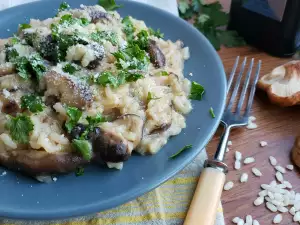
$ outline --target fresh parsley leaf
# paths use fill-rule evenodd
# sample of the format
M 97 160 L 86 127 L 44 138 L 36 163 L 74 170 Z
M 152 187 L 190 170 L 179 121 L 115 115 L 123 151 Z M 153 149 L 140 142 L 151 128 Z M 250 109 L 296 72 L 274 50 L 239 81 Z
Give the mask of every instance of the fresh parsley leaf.
M 62 2 L 60 5 L 59 9 L 57 10 L 60 12 L 65 10 L 71 7 L 70 6 L 67 2 Z
M 72 75 L 76 72 L 80 70 L 77 65 L 69 63 L 67 64 L 62 68 L 63 72 L 68 73 Z
M 21 30 L 30 28 L 33 27 L 29 24 L 20 24 L 19 27 Z
M 92 158 L 93 154 L 92 150 L 92 146 L 90 142 L 86 140 L 79 140 L 75 139 L 72 141 L 72 145 L 75 150 L 80 153 L 85 160 L 90 161 Z
M 90 35 L 90 38 L 94 41 L 100 43 L 103 41 L 101 40 L 106 40 L 110 42 L 111 42 L 112 45 L 115 46 L 118 44 L 118 38 L 116 33 L 115 32 L 107 31 L 97 31 L 99 32 L 95 32 Z
M 192 5 L 194 12 L 199 12 L 202 5 L 200 4 L 200 0 L 192 0 Z
M 67 27 L 71 25 L 78 24 L 82 26 L 86 26 L 90 23 L 86 18 L 82 18 L 78 19 L 79 18 L 72 18 L 74 17 L 70 14 L 67 14 L 63 15 L 60 19 L 59 24 L 64 27 Z
M 160 72 L 161 76 L 169 76 L 169 73 L 166 71 L 162 71 Z
M 30 63 L 30 68 L 34 73 L 34 74 L 39 81 L 43 75 L 46 71 L 46 68 L 44 64 L 43 60 L 39 54 L 37 52 L 36 54 L 30 55 L 28 59 L 29 65 Z
M 91 126 L 95 126 L 101 123 L 106 122 L 107 122 L 107 119 L 101 114 L 99 113 L 94 117 L 89 116 L 85 119 L 88 121 L 90 127 Z
M 30 73 L 29 62 L 27 58 L 23 56 L 24 57 L 18 57 L 15 62 L 14 62 L 16 66 L 16 70 L 19 76 L 26 80 L 29 79 L 31 74 Z
M 115 1 L 116 0 L 99 0 L 98 3 L 101 6 L 105 9 L 109 11 L 112 11 L 117 9 L 123 6 L 121 5 L 117 5 Z
M 213 108 L 211 107 L 209 110 L 209 112 L 212 118 L 213 118 L 217 117 L 215 116 Z
M 111 85 L 113 87 L 118 87 L 119 85 L 118 77 L 112 74 L 112 72 L 104 71 L 106 72 L 102 72 L 96 79 L 95 82 L 100 85 L 103 86 Z
M 178 7 L 179 11 L 181 14 L 185 14 L 190 7 L 188 2 L 185 0 L 180 0 L 178 4 Z
M 153 96 L 151 92 L 148 92 L 147 99 L 148 103 L 149 102 L 152 100 L 156 100 L 161 98 L 157 98 Z
M 145 51 L 141 49 L 140 48 L 137 44 L 132 44 L 127 47 L 127 48 L 123 50 L 119 50 L 118 52 L 113 53 L 117 61 L 116 65 L 118 69 L 131 70 L 136 70 L 134 69 L 141 70 L 145 70 L 148 66 L 150 61 L 149 57 Z
M 149 29 L 149 34 L 155 36 L 159 38 L 164 38 L 164 33 L 161 33 L 160 29 L 158 29 L 155 31 L 154 29 L 150 28 Z
M 134 37 L 134 35 L 135 27 L 134 27 L 132 22 L 129 16 L 127 16 L 123 18 L 122 22 L 123 26 L 123 30 L 126 35 L 128 41 L 132 41 Z
M 224 46 L 229 47 L 236 47 L 245 46 L 246 44 L 245 40 L 241 37 L 238 35 L 237 31 L 231 30 L 228 30 L 224 31 L 219 31 L 219 35 L 220 41 Z
M 135 44 L 136 44 L 141 48 L 139 49 L 147 50 L 149 45 L 149 36 L 147 31 L 145 30 L 140 31 L 137 35 L 137 39 L 135 40 Z
M 139 79 L 141 79 L 145 77 L 141 74 L 137 73 L 127 73 L 125 78 L 126 82 L 134 82 L 138 80 Z
M 78 167 L 77 166 L 76 171 L 75 173 L 76 177 L 84 175 L 84 168 L 82 167 Z
M 202 97 L 205 91 L 204 87 L 196 82 L 193 81 L 192 84 L 191 88 L 191 92 L 189 98 L 195 100 L 202 100 Z
M 187 145 L 185 146 L 180 150 L 176 153 L 169 157 L 171 159 L 173 159 L 180 155 L 181 153 L 187 150 L 192 148 L 194 146 L 190 145 Z
M 42 112 L 44 107 L 44 105 L 40 96 L 37 96 L 33 94 L 29 95 L 25 95 L 21 97 L 21 108 L 23 109 L 27 109 L 31 112 L 33 113 Z
M 20 38 L 15 35 L 14 36 L 14 37 L 10 39 L 11 44 L 13 45 L 17 44 L 21 42 Z
M 72 131 L 73 127 L 77 124 L 80 119 L 82 115 L 82 113 L 78 108 L 74 107 L 67 107 L 67 108 L 66 112 L 68 116 L 68 120 L 66 121 L 65 126 L 69 134 Z
M 8 129 L 11 137 L 13 137 L 11 138 L 19 143 L 25 144 L 29 143 L 29 135 L 32 130 L 33 132 L 34 125 L 31 120 L 30 117 L 21 114 L 15 117 L 9 116 L 9 119 L 7 123 L 6 124 L 6 129 Z
M 11 46 L 5 46 L 6 60 L 6 61 L 14 63 L 12 62 L 15 62 L 19 55 L 19 54 L 15 48 Z
M 90 21 L 86 18 L 80 18 L 81 22 L 82 25 L 85 26 L 89 25 L 90 23 Z
M 223 11 L 222 10 L 222 6 L 220 2 L 216 2 L 211 4 L 205 5 L 202 6 L 202 12 L 200 13 L 208 15 L 212 21 L 214 27 L 216 28 L 220 26 L 224 26 L 228 24 L 229 18 L 229 14 Z

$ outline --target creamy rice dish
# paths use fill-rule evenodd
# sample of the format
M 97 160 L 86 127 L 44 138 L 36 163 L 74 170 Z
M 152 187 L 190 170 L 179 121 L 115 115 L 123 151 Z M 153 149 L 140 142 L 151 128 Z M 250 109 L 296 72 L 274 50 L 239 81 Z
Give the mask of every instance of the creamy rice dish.
M 100 6 L 82 6 L 78 9 L 71 9 L 63 2 L 56 16 L 42 21 L 32 18 L 29 24 L 20 24 L 18 32 L 15 36 L 0 42 L 0 146 L 0 165 L 34 176 L 71 172 L 91 162 L 104 164 L 111 168 L 122 169 L 124 163 L 131 155 L 133 151 L 143 155 L 156 153 L 166 144 L 171 136 L 177 135 L 186 127 L 185 116 L 192 110 L 191 99 L 197 99 L 204 91 L 198 89 L 200 85 L 185 78 L 183 74 L 184 63 L 189 57 L 189 49 L 180 41 L 164 40 L 161 32 L 146 26 L 144 22 L 128 16 L 122 19 L 116 11 L 109 11 Z

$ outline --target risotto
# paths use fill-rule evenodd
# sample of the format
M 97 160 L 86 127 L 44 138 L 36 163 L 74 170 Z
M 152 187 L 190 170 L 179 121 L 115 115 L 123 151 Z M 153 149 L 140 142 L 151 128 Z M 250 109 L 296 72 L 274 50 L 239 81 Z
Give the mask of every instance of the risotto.
M 189 50 L 179 41 L 164 40 L 161 32 L 146 26 L 144 22 L 128 16 L 122 19 L 116 11 L 105 10 L 102 6 L 82 6 L 78 9 L 71 9 L 63 2 L 56 16 L 42 21 L 31 19 L 29 24 L 20 24 L 18 33 L 14 37 L 0 41 L 0 108 L 0 165 L 13 169 L 17 169 L 34 176 L 47 174 L 72 172 L 90 162 L 106 164 L 108 167 L 121 169 L 124 163 L 134 151 L 143 155 L 157 153 L 168 141 L 170 137 L 178 134 L 186 127 L 185 116 L 192 110 L 191 93 L 200 96 L 204 93 L 200 85 L 185 78 L 183 74 L 184 63 L 189 57 Z

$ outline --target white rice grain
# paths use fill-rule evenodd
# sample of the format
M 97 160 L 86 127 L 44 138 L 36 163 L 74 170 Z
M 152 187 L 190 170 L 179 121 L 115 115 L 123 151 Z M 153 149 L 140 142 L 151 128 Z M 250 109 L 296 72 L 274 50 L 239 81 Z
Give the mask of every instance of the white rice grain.
M 286 168 L 291 171 L 295 168 L 294 167 L 293 165 L 287 165 Z
M 248 180 L 248 174 L 247 173 L 243 173 L 240 178 L 240 182 L 242 183 L 246 183 Z
M 268 203 L 267 201 L 266 206 L 269 210 L 273 212 L 277 212 L 277 207 L 271 203 L 269 201 Z
M 277 208 L 279 212 L 284 213 L 288 212 L 288 209 L 286 207 L 282 206 L 278 206 Z
M 279 171 L 277 173 L 276 171 L 275 177 L 276 175 L 276 179 L 280 182 L 283 182 L 283 176 Z
M 252 224 L 253 220 L 251 215 L 247 215 L 246 218 L 246 224 Z
M 260 223 L 256 220 L 254 220 L 253 223 L 253 225 L 260 225 Z
M 291 189 L 292 187 L 291 183 L 287 181 L 283 181 L 283 183 L 286 187 L 287 188 Z
M 234 183 L 231 181 L 227 182 L 224 186 L 224 190 L 227 191 L 233 188 L 234 187 Z
M 268 195 L 272 200 L 275 199 L 274 194 L 273 193 L 269 191 L 268 194 Z
M 238 223 L 241 218 L 237 217 L 236 217 L 232 219 L 232 222 L 236 224 Z
M 285 167 L 284 169 L 283 167 L 278 165 L 279 166 L 275 166 L 275 169 L 280 172 L 282 173 L 286 173 Z
M 267 190 L 263 190 L 258 193 L 258 194 L 260 197 L 264 197 L 267 196 L 268 191 Z
M 232 146 L 232 141 L 229 140 L 227 144 L 228 146 Z
M 246 159 L 245 157 L 244 164 L 249 164 L 255 162 L 255 159 L 252 157 L 247 157 Z
M 269 158 L 270 163 L 272 166 L 276 166 L 277 165 L 277 161 L 275 157 L 271 156 Z
M 262 205 L 264 201 L 264 197 L 262 196 L 258 197 L 254 202 L 254 205 L 257 206 L 261 205 L 261 203 Z
M 282 219 L 282 215 L 281 214 L 278 214 L 274 217 L 273 222 L 274 224 L 278 224 L 281 223 Z
M 243 219 L 240 219 L 237 224 L 238 225 L 244 225 L 245 223 Z
M 235 169 L 238 170 L 241 168 L 241 162 L 237 160 L 236 159 L 234 166 Z
M 255 176 L 260 177 L 262 176 L 262 174 L 260 170 L 254 167 L 252 168 L 252 172 Z
M 260 144 L 261 147 L 264 147 L 268 145 L 269 144 L 265 141 L 261 141 Z
M 294 223 L 295 222 L 299 222 L 300 220 L 300 212 L 296 212 L 293 218 Z
M 241 161 L 242 159 L 242 154 L 238 151 L 236 151 L 235 154 L 235 158 L 237 161 Z
M 294 207 L 291 207 L 289 211 L 290 214 L 294 216 L 296 212 L 296 211 Z

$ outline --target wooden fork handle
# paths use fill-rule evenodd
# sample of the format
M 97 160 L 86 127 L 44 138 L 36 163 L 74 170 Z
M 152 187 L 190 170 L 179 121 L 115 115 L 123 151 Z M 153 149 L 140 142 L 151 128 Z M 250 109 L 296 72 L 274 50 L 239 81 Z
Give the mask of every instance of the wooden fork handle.
M 209 167 L 203 170 L 201 174 L 191 203 L 185 220 L 184 225 L 214 225 L 216 217 L 217 210 L 222 192 L 225 181 L 225 173 L 218 169 Z

